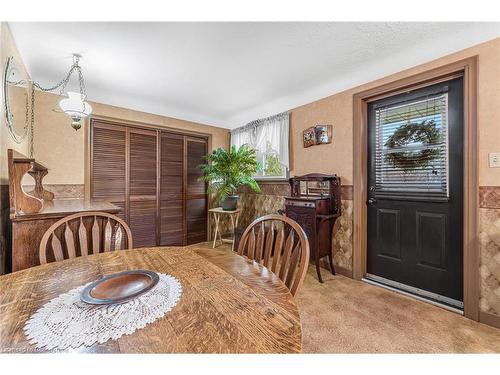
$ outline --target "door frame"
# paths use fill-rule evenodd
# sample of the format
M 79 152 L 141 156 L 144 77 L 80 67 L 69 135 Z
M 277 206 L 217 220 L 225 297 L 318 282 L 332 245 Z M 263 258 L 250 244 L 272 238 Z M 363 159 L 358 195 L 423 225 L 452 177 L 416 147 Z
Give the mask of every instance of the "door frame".
M 357 93 L 353 95 L 353 183 L 354 187 L 353 202 L 353 279 L 361 280 L 366 274 L 367 260 L 367 208 L 366 204 L 367 196 L 368 115 L 367 110 L 369 102 L 417 88 L 424 87 L 463 75 L 464 92 L 464 155 L 463 206 L 464 221 L 463 236 L 463 265 L 464 315 L 468 318 L 479 321 L 479 259 L 478 220 L 478 134 L 477 129 L 478 57 L 474 56 L 464 59 Z

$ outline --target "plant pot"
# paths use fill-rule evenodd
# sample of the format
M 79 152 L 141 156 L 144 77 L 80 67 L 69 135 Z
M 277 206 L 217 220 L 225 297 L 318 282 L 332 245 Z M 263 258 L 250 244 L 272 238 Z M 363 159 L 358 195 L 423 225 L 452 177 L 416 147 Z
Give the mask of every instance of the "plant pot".
M 224 211 L 233 211 L 237 209 L 238 196 L 236 195 L 232 195 L 234 196 L 229 196 L 223 200 L 221 202 L 221 206 Z

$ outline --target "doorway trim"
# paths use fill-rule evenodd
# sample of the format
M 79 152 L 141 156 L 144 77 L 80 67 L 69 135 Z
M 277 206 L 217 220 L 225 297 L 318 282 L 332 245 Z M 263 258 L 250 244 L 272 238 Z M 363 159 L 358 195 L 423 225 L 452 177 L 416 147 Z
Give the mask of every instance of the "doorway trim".
M 354 187 L 353 202 L 353 279 L 361 280 L 366 274 L 367 262 L 367 207 L 365 203 L 367 199 L 367 191 L 368 117 L 367 110 L 369 102 L 417 88 L 424 87 L 462 75 L 464 84 L 463 94 L 464 98 L 464 170 L 463 188 L 464 186 L 463 205 L 464 218 L 463 225 L 463 264 L 464 316 L 479 321 L 479 258 L 478 223 L 478 145 L 477 122 L 477 104 L 478 56 L 473 56 L 452 63 L 385 84 L 354 94 L 353 99 L 353 182 Z

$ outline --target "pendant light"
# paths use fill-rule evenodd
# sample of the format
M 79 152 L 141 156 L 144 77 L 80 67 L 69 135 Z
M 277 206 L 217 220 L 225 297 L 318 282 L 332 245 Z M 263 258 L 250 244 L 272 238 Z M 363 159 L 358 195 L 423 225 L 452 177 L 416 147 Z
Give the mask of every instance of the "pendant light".
M 77 54 L 73 54 L 73 63 L 70 69 L 64 79 L 54 86 L 47 88 L 42 87 L 37 83 L 33 81 L 33 86 L 42 91 L 53 91 L 60 89 L 58 94 L 65 97 L 59 102 L 60 109 L 72 119 L 71 126 L 76 130 L 80 129 L 82 125 L 80 120 L 88 116 L 92 113 L 92 106 L 86 101 L 87 97 L 84 78 L 79 62 L 81 56 Z M 79 92 L 65 91 L 67 85 L 75 71 L 78 77 Z
M 88 116 L 92 113 L 92 108 L 90 104 L 86 102 L 84 98 L 80 93 L 72 92 L 67 92 L 67 98 L 62 99 L 59 103 L 59 106 L 64 113 L 71 117 L 72 121 L 71 126 L 76 130 L 81 129 L 81 119 Z

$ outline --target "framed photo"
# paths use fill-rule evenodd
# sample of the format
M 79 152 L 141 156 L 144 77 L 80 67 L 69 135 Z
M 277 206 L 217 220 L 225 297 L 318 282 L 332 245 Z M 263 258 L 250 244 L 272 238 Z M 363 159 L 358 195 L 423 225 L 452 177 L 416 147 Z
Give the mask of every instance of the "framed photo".
M 333 133 L 332 125 L 317 125 L 315 126 L 316 140 L 316 144 L 328 144 L 332 142 L 332 131 Z
M 303 131 L 303 144 L 304 148 L 306 148 L 312 146 L 316 144 L 316 134 L 315 127 L 311 127 Z

